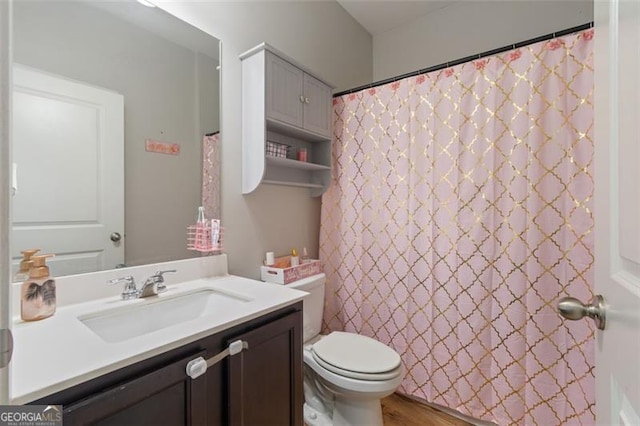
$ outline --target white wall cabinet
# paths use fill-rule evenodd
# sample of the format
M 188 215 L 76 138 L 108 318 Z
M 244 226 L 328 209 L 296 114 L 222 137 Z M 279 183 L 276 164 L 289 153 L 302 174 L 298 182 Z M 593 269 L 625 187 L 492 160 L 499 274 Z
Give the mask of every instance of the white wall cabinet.
M 297 67 L 266 50 L 266 115 L 267 119 L 280 121 L 331 139 L 331 87 Z
M 243 172 L 243 193 L 251 193 L 261 184 L 272 184 L 308 187 L 312 196 L 318 196 L 325 192 L 331 180 L 332 97 L 332 86 L 312 75 L 312 73 L 269 45 L 264 43 L 239 56 L 242 60 Z M 273 157 L 266 154 L 266 141 L 290 145 L 288 158 Z M 307 149 L 307 162 L 295 160 L 299 149 Z

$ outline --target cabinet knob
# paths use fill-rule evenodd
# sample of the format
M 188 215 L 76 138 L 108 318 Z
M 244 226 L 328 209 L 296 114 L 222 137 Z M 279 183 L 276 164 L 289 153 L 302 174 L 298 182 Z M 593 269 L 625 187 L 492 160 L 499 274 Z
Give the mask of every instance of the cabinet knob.
M 304 98 L 304 103 L 307 104 L 311 103 L 309 102 L 309 98 L 307 97 Z
M 300 95 L 300 101 L 303 103 L 305 103 L 305 97 L 302 95 Z

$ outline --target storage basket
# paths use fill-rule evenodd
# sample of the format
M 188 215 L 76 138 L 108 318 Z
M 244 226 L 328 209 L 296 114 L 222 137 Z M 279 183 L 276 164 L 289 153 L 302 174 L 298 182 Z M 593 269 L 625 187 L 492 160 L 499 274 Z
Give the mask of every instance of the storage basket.
M 263 281 L 281 284 L 287 284 L 317 274 L 322 273 L 322 264 L 320 260 L 310 260 L 297 266 L 285 268 L 277 268 L 269 266 L 261 266 L 261 280 Z
M 223 252 L 223 232 L 224 228 L 219 228 L 219 234 L 217 243 L 212 242 L 212 229 L 211 220 L 207 220 L 206 223 L 200 226 L 196 225 L 191 225 L 187 227 L 187 249 L 204 253 L 208 253 L 219 254 Z
M 274 157 L 287 158 L 290 146 L 285 144 L 270 141 L 266 141 L 266 155 Z

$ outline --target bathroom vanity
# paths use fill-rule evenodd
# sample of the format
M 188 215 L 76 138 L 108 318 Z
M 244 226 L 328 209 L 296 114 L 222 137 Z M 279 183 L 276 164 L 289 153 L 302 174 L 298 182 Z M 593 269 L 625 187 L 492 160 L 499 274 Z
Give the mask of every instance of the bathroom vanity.
M 298 303 L 159 355 L 38 400 L 33 404 L 62 404 L 64 408 L 64 425 L 98 424 L 102 425 L 149 424 L 238 425 L 245 424 L 302 425 L 302 420 L 301 305 Z M 192 379 L 184 372 L 188 362 L 198 357 L 210 358 L 223 351 L 231 342 L 237 340 L 247 342 L 249 348 L 239 354 L 231 356 L 208 368 L 204 375 Z
M 306 293 L 280 286 L 223 274 L 210 276 L 212 268 L 202 264 L 220 261 L 203 258 L 164 264 L 184 271 L 179 284 L 169 285 L 168 292 L 143 299 L 123 300 L 117 295 L 61 307 L 49 320 L 32 323 L 15 322 L 14 330 L 16 352 L 12 383 L 14 403 L 63 405 L 65 425 L 84 424 L 119 425 L 127 424 L 216 425 L 264 424 L 303 425 L 302 352 L 302 299 Z M 200 357 L 206 361 L 222 353 L 200 376 L 188 375 L 188 363 Z M 244 348 L 237 354 L 224 356 L 232 342 L 242 342 Z M 60 297 L 83 276 L 77 276 L 60 285 Z M 118 271 L 98 273 L 100 281 Z M 143 267 L 139 275 L 145 275 L 155 267 Z

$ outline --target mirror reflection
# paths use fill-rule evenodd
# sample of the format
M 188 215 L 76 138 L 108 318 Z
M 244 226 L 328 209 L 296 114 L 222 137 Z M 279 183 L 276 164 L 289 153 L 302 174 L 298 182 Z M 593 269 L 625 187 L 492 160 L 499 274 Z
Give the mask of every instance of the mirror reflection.
M 42 253 L 56 253 L 50 261 L 52 275 L 58 276 L 193 257 L 199 254 L 186 250 L 186 227 L 197 219 L 198 206 L 205 204 L 208 218 L 219 217 L 219 41 L 161 10 L 130 0 L 114 2 L 78 1 L 14 1 L 14 97 L 13 140 L 14 176 L 12 255 L 14 267 L 19 263 L 21 250 L 40 248 Z

